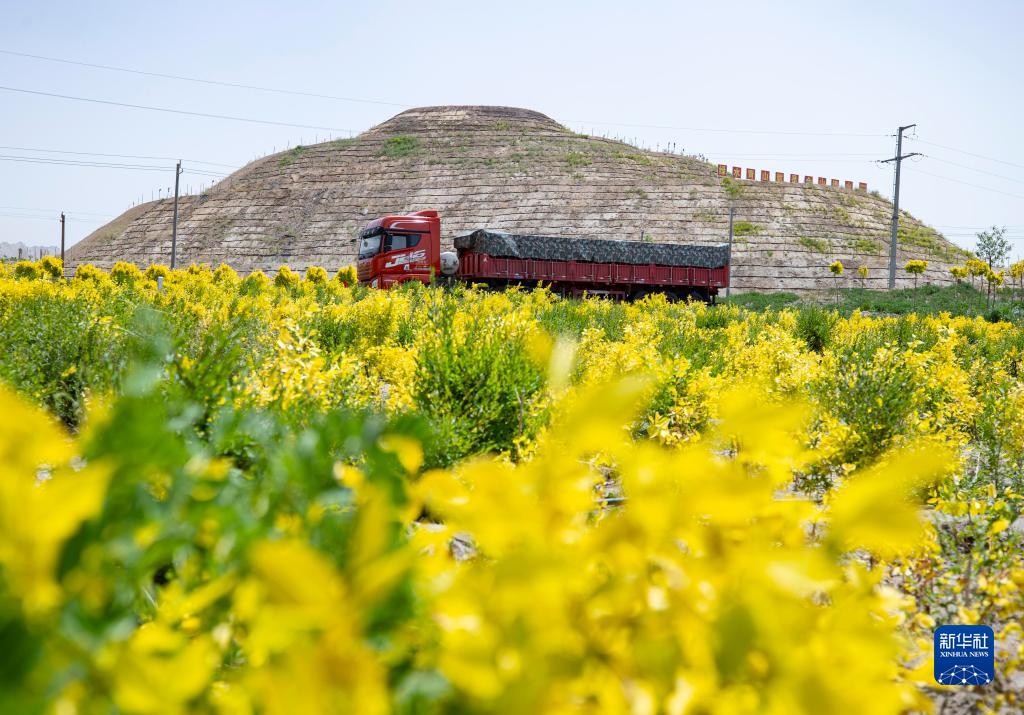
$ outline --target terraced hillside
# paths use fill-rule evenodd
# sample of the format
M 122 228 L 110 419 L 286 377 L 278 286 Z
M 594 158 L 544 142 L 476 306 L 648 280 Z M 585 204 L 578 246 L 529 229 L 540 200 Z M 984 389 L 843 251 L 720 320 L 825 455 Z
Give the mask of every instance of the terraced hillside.
M 355 232 L 368 218 L 434 207 L 442 211 L 445 240 L 479 227 L 530 233 L 667 242 L 720 243 L 727 239 L 729 205 L 735 206 L 734 287 L 739 290 L 812 290 L 832 287 L 827 265 L 838 257 L 851 271 L 861 264 L 869 267 L 868 287 L 884 286 L 891 204 L 879 196 L 832 187 L 722 180 L 713 165 L 692 157 L 645 151 L 616 141 L 576 134 L 536 111 L 502 107 L 449 106 L 410 109 L 354 138 L 296 148 L 252 162 L 200 196 L 184 198 L 179 205 L 179 262 L 228 263 L 240 271 L 272 270 L 284 262 L 299 270 L 313 264 L 335 269 L 353 262 Z M 167 199 L 137 206 L 70 249 L 70 266 L 85 262 L 108 268 L 115 260 L 167 263 L 170 255 L 172 203 Z M 915 219 L 905 215 L 901 237 L 899 265 L 914 257 L 930 260 L 923 282 L 949 283 L 948 267 L 962 259 L 961 250 Z M 900 283 L 909 285 L 912 279 L 900 270 Z M 843 280 L 861 283 L 852 274 Z

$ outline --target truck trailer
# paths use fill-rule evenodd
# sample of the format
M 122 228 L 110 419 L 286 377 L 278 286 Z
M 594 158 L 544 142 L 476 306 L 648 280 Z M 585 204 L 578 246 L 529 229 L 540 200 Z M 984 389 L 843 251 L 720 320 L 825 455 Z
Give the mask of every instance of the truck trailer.
M 454 238 L 455 251 L 441 251 L 441 218 L 436 210 L 425 210 L 406 215 L 385 216 L 368 222 L 358 236 L 357 274 L 361 285 L 385 289 L 407 282 L 460 281 L 500 288 L 514 285 L 532 287 L 542 284 L 559 294 L 569 296 L 596 295 L 621 300 L 636 300 L 652 293 L 661 293 L 671 300 L 690 298 L 713 302 L 720 288 L 729 285 L 730 253 L 728 245 L 691 245 L 515 234 L 481 229 Z

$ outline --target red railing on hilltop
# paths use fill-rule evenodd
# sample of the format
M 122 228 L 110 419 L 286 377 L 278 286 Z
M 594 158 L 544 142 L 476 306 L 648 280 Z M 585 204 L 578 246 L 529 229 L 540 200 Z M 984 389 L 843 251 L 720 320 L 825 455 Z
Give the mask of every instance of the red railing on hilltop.
M 817 185 L 854 190 L 854 181 L 846 180 L 841 183 L 839 179 L 828 179 L 824 177 L 817 177 Z M 731 174 L 734 179 L 743 179 L 756 182 L 757 171 L 752 168 L 746 168 L 744 178 L 744 168 L 733 166 Z M 815 184 L 815 177 L 806 174 L 802 183 L 800 179 L 800 175 L 796 173 L 789 173 L 789 184 Z M 771 172 L 767 170 L 760 170 L 760 182 L 771 182 Z M 729 167 L 725 164 L 718 164 L 718 176 L 729 176 Z M 785 183 L 785 172 L 775 171 L 774 176 L 774 183 Z M 868 187 L 866 182 L 858 182 L 855 190 L 867 192 Z

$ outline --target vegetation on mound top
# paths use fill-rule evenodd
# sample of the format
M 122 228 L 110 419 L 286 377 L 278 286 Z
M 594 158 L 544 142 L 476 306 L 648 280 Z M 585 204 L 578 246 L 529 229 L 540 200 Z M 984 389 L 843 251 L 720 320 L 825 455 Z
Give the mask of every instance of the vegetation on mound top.
M 638 151 L 632 151 L 621 149 L 613 152 L 612 155 L 613 158 L 629 160 L 642 165 L 653 165 L 654 161 L 651 157 Z
M 383 141 L 381 151 L 381 155 L 391 159 L 402 158 L 414 155 L 420 150 L 420 142 L 419 138 L 412 136 L 402 136 L 389 137 Z
M 295 162 L 303 154 L 306 149 L 306 147 L 302 145 L 297 145 L 283 155 L 278 162 L 278 166 L 285 167 Z

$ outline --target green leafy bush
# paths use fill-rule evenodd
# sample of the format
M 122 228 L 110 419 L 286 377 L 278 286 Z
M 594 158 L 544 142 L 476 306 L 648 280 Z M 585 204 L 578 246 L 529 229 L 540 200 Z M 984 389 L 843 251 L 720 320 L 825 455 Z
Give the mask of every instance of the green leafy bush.
M 270 279 L 261 270 L 256 270 L 245 277 L 242 281 L 241 286 L 241 290 L 243 294 L 251 295 L 259 292 L 268 287 L 271 283 Z
M 32 280 L 40 277 L 42 273 L 37 263 L 33 261 L 22 260 L 15 264 L 13 273 L 16 278 Z
M 310 266 L 306 271 L 305 276 L 305 280 L 313 284 L 320 285 L 326 284 L 329 279 L 329 276 L 324 268 L 317 266 Z
M 279 288 L 292 289 L 298 287 L 300 280 L 300 276 L 286 265 L 281 265 L 276 273 L 273 284 Z
M 357 284 L 358 280 L 356 266 L 346 266 L 338 270 L 335 279 L 345 286 L 353 286 Z
M 117 283 L 122 285 L 131 286 L 144 277 L 142 273 L 135 264 L 119 261 L 113 265 L 110 271 L 110 277 Z
M 53 256 L 44 256 L 39 262 L 40 271 L 54 280 L 63 278 L 64 272 L 62 259 Z

